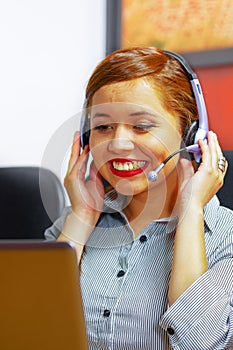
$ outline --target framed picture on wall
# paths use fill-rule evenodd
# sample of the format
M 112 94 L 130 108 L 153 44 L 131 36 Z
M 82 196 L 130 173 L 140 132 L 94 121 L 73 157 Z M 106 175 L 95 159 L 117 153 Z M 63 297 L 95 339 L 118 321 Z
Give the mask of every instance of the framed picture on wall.
M 195 67 L 207 66 L 233 63 L 233 0 L 162 0 L 158 1 L 152 0 L 107 0 L 107 26 L 106 49 L 107 54 L 119 48 L 138 46 L 154 46 L 181 53 Z

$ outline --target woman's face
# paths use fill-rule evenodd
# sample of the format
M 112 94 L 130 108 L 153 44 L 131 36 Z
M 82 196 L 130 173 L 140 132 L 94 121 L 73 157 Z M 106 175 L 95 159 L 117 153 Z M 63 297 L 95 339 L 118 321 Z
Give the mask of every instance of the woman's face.
M 155 183 L 150 183 L 147 178 L 148 173 L 156 168 L 174 151 L 180 148 L 181 136 L 179 124 L 179 119 L 164 109 L 160 100 L 159 93 L 146 81 L 142 79 L 137 79 L 132 81 L 116 83 L 102 87 L 94 94 L 92 102 L 90 121 L 91 128 L 90 145 L 90 149 L 96 166 L 102 176 L 119 192 L 126 194 L 138 194 L 147 190 L 151 187 L 156 186 L 167 177 L 176 176 L 176 165 L 178 156 L 169 161 L 161 172 L 158 179 Z

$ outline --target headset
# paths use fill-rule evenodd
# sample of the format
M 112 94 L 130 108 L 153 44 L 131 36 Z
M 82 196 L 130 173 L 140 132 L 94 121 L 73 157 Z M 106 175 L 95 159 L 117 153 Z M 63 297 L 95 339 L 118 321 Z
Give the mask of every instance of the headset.
M 183 56 L 171 51 L 163 50 L 164 53 L 176 59 L 180 64 L 186 73 L 189 79 L 193 91 L 197 106 L 199 118 L 199 120 L 193 122 L 189 129 L 185 133 L 184 140 L 183 138 L 184 147 L 174 152 L 170 155 L 154 170 L 149 172 L 148 177 L 149 181 L 156 181 L 159 173 L 163 168 L 167 162 L 177 154 L 185 151 L 193 154 L 193 157 L 198 165 L 201 161 L 201 153 L 200 148 L 198 144 L 198 139 L 206 140 L 207 134 L 209 130 L 208 123 L 208 119 L 206 107 L 203 95 L 201 86 L 196 74 L 192 69 Z M 90 122 L 86 115 L 86 103 L 84 103 L 84 107 L 82 112 L 80 124 L 81 143 L 82 149 L 89 143 L 90 131 Z

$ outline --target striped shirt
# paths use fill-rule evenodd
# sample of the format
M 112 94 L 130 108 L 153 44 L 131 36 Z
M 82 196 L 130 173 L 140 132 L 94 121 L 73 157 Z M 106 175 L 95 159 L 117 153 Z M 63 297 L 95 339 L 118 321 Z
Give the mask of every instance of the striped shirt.
M 177 300 L 172 306 L 168 305 L 167 293 L 171 269 L 173 245 L 177 221 L 176 217 L 166 219 L 155 220 L 143 229 L 136 239 L 127 219 L 122 211 L 125 204 L 124 198 L 119 195 L 115 198 L 112 191 L 106 198 L 103 212 L 95 229 L 87 242 L 81 265 L 81 285 L 85 317 L 90 350 L 98 349 L 103 350 L 163 350 L 167 349 L 198 350 L 214 350 L 233 349 L 233 211 L 220 206 L 216 196 L 208 203 L 205 209 L 205 232 L 206 250 L 210 269 L 192 284 Z M 50 228 L 46 230 L 45 235 L 46 239 L 55 239 L 59 236 L 66 218 L 71 209 L 67 207 L 63 216 Z

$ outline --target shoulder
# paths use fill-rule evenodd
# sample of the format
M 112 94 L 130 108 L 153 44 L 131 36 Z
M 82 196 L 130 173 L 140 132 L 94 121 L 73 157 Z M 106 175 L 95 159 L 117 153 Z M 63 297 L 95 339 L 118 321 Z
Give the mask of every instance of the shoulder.
M 209 229 L 209 230 L 214 232 L 217 230 L 221 229 L 222 232 L 229 231 L 233 232 L 233 211 L 230 209 L 226 207 L 221 206 L 217 196 L 214 196 L 211 200 L 206 206 L 204 212 L 204 217 L 205 223 Z
M 214 261 L 225 258 L 233 258 L 233 211 L 228 208 L 221 206 L 217 197 L 215 196 L 207 205 L 204 213 L 205 223 L 206 245 L 206 251 L 210 261 Z
M 67 215 L 72 212 L 71 206 L 68 206 L 64 208 L 64 209 L 61 216 L 53 223 L 53 225 L 46 229 L 44 235 L 46 240 L 56 240 L 59 236 L 62 231 Z

